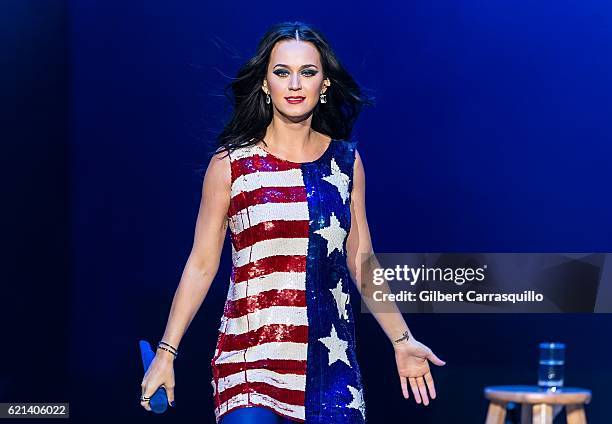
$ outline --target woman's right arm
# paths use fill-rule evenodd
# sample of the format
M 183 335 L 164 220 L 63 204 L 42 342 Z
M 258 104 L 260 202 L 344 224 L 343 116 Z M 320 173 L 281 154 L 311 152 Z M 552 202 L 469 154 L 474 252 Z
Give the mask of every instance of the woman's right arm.
M 212 157 L 205 174 L 203 182 L 202 193 L 196 225 L 193 245 L 174 296 L 165 331 L 161 339 L 178 349 L 182 338 L 205 298 L 217 272 L 227 228 L 227 213 L 230 201 L 231 175 L 229 158 L 224 151 Z M 169 403 L 174 400 L 174 387 L 173 354 L 158 348 L 155 358 L 145 375 L 141 385 L 143 395 L 151 396 L 162 383 L 166 389 Z M 145 409 L 150 410 L 149 403 L 140 402 Z

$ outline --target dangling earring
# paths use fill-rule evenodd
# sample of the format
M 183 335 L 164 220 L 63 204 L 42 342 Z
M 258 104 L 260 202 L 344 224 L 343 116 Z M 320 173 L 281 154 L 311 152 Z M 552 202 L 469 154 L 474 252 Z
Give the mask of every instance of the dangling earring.
M 271 100 L 271 98 L 269 94 L 266 94 L 266 104 L 270 104 Z
M 326 98 L 326 94 L 321 94 L 320 97 L 320 101 L 321 103 L 325 103 L 327 102 Z

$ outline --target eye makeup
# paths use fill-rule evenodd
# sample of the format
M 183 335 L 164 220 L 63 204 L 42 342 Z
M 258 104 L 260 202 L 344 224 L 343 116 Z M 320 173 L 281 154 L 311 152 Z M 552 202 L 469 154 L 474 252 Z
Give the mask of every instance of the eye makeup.
M 311 70 L 305 70 L 301 73 L 304 75 L 310 77 L 315 76 L 318 72 L 319 71 Z M 285 70 L 275 70 L 273 73 L 278 76 L 280 77 L 284 77 L 284 76 L 289 73 Z

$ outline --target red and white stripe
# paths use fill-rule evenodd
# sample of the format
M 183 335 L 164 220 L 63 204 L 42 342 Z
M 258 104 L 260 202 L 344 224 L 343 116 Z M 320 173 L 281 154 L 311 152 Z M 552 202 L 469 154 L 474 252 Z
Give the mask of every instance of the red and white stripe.
M 215 414 L 218 423 L 223 414 L 235 408 L 253 405 L 267 406 L 282 415 L 305 421 L 306 364 L 308 341 L 308 323 L 306 303 L 306 261 L 308 245 L 308 207 L 302 172 L 299 165 L 276 159 L 258 147 L 250 146 L 234 151 L 231 156 L 232 178 L 231 199 L 229 211 L 233 266 L 227 300 L 219 331 L 219 344 L 213 359 L 213 386 L 215 393 Z

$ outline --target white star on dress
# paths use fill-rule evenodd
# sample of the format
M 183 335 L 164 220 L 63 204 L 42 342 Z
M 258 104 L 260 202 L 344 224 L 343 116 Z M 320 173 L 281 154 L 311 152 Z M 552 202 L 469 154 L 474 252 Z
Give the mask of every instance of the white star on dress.
M 333 212 L 330 218 L 330 225 L 313 232 L 320 235 L 327 240 L 327 257 L 336 249 L 343 254 L 344 250 L 343 243 L 347 233 L 340 225 L 339 221 Z
M 332 325 L 330 336 L 317 339 L 325 345 L 328 350 L 328 365 L 332 365 L 336 361 L 340 360 L 344 362 L 352 368 L 346 353 L 348 346 L 348 342 L 343 340 L 338 337 L 337 333 L 333 324 Z
M 353 396 L 353 400 L 346 406 L 350 408 L 359 409 L 365 421 L 365 405 L 363 397 L 363 392 L 360 388 L 359 390 L 354 387 L 350 385 L 346 385 L 350 391 L 352 396 Z
M 322 179 L 326 181 L 333 185 L 337 188 L 342 199 L 344 204 L 348 198 L 349 194 L 348 190 L 350 177 L 342 172 L 333 157 L 331 163 L 331 168 L 332 174 Z
M 328 289 L 331 291 L 336 303 L 338 309 L 339 317 L 344 319 L 348 321 L 349 320 L 348 316 L 348 312 L 345 306 L 349 303 L 350 296 L 342 291 L 342 279 L 339 279 L 337 286 L 333 289 Z

